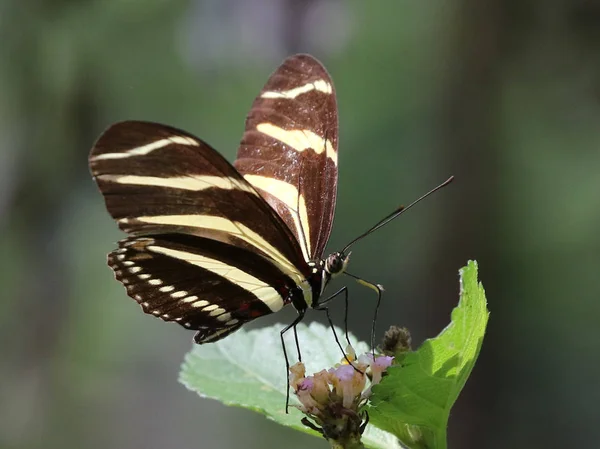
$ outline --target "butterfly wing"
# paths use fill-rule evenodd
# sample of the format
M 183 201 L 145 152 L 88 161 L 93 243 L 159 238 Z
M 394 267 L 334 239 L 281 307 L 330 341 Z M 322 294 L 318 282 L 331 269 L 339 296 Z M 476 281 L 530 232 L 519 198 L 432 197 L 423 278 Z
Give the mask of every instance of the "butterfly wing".
M 275 265 L 255 252 L 206 238 L 182 234 L 164 234 L 147 237 L 133 237 L 120 241 L 118 249 L 109 254 L 108 263 L 115 273 L 117 280 L 124 284 L 128 294 L 140 304 L 145 312 L 167 321 L 174 321 L 188 329 L 198 330 L 195 338 L 196 343 L 207 343 L 221 339 L 252 319 L 280 310 L 285 303 L 285 286 L 293 286 L 293 281 Z
M 331 78 L 320 62 L 308 55 L 296 55 L 287 59 L 271 76 L 254 102 L 247 118 L 245 130 L 234 166 L 250 184 L 254 186 L 285 222 L 300 244 L 306 261 L 321 258 L 331 231 L 336 200 L 338 171 L 337 164 L 338 119 L 335 92 Z
M 120 248 L 109 254 L 109 264 L 132 298 L 140 303 L 146 312 L 199 331 L 196 340 L 200 342 L 215 341 L 236 329 L 244 322 L 279 309 L 290 300 L 288 292 L 298 285 L 305 285 L 309 270 L 297 241 L 286 225 L 250 184 L 217 152 L 196 137 L 177 129 L 153 123 L 129 121 L 112 125 L 99 139 L 90 153 L 90 169 L 105 199 L 106 207 L 119 226 L 132 237 L 120 243 Z M 306 288 L 304 301 L 311 303 L 311 290 Z

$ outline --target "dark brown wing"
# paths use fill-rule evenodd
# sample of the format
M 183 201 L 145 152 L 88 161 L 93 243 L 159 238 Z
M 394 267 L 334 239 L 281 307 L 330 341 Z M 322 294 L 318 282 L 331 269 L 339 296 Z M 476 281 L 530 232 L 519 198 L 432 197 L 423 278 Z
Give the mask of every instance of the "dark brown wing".
M 255 101 L 247 118 L 245 132 L 234 165 L 249 183 L 253 185 L 276 211 L 298 240 L 306 260 L 320 259 L 329 238 L 333 221 L 337 190 L 338 169 L 337 164 L 338 119 L 335 92 L 331 78 L 320 62 L 308 55 L 296 55 L 287 59 L 271 76 Z

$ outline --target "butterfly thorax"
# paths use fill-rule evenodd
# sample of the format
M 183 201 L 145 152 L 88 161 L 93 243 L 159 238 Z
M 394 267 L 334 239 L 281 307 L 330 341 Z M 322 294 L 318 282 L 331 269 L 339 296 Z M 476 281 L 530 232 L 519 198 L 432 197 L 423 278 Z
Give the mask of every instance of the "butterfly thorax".
M 331 279 L 344 272 L 349 261 L 349 255 L 339 252 L 331 253 L 327 258 L 309 262 L 312 272 L 308 279 L 313 291 L 313 301 L 310 306 L 314 308 L 318 306 L 325 289 Z

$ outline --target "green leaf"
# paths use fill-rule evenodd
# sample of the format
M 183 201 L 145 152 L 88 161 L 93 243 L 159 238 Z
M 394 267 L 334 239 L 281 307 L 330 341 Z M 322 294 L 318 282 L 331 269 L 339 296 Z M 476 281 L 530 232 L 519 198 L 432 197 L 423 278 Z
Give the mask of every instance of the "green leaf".
M 254 410 L 281 424 L 322 438 L 320 435 L 304 426 L 300 421 L 303 416 L 296 408 L 290 407 L 289 414 L 285 414 L 286 385 L 285 364 L 279 334 L 284 325 L 276 325 L 272 327 L 249 331 L 241 330 L 223 340 L 210 344 L 194 347 L 186 356 L 180 375 L 180 381 L 189 389 L 198 393 L 201 397 L 215 399 L 225 404 Z M 332 367 L 335 363 L 339 363 L 343 356 L 334 339 L 330 328 L 317 323 L 311 323 L 310 326 L 298 325 L 298 334 L 307 373 L 312 373 Z M 401 448 L 395 436 L 384 431 L 368 426 L 363 436 L 363 442 L 366 446 L 377 449 Z M 286 344 L 291 364 L 296 352 L 292 331 L 286 334 Z M 350 334 L 350 340 L 357 354 L 365 353 L 370 349 L 366 343 L 359 342 Z M 344 332 L 336 327 L 336 334 L 342 338 Z M 292 394 L 290 398 L 291 404 L 297 404 L 296 399 Z
M 452 312 L 450 324 L 435 338 L 426 340 L 417 351 L 406 354 L 399 364 L 388 368 L 388 374 L 381 384 L 374 386 L 370 406 L 368 410 L 373 424 L 394 434 L 409 448 L 446 449 L 446 431 L 450 410 L 466 382 L 480 351 L 489 315 L 483 288 L 477 280 L 477 262 L 471 261 L 460 272 L 460 298 L 458 306 Z

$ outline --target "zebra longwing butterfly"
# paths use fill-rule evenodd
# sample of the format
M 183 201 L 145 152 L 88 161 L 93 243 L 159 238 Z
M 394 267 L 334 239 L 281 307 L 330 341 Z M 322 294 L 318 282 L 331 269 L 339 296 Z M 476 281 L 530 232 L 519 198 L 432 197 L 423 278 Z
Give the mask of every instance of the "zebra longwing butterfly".
M 333 277 L 346 271 L 350 246 L 363 237 L 391 221 L 414 204 L 450 182 L 451 178 L 405 208 L 400 207 L 339 251 L 324 258 L 323 253 L 331 232 L 337 193 L 338 163 L 338 124 L 336 98 L 332 80 L 323 66 L 311 56 L 299 54 L 288 58 L 270 77 L 251 107 L 236 160 L 232 165 L 205 142 L 181 130 L 157 123 L 129 121 L 114 124 L 103 133 L 93 147 L 89 159 L 91 172 L 105 200 L 107 209 L 122 230 L 129 234 L 108 257 L 108 263 L 131 297 L 137 301 L 145 312 L 197 331 L 194 341 L 200 345 L 222 339 L 253 319 L 275 312 L 292 303 L 299 316 L 282 334 L 299 323 L 308 308 L 324 309 L 323 291 Z M 381 292 L 378 286 L 359 279 L 363 283 Z
M 272 313 L 291 303 L 299 313 L 298 322 L 309 307 L 316 307 L 329 280 L 344 270 L 349 257 L 343 252 L 322 257 L 332 226 L 336 198 L 338 171 L 338 125 L 336 98 L 331 78 L 323 66 L 310 55 L 296 55 L 286 59 L 271 76 L 251 107 L 238 154 L 233 166 L 205 142 L 179 129 L 151 122 L 127 121 L 114 124 L 103 133 L 93 147 L 89 159 L 91 172 L 105 200 L 107 209 L 122 230 L 129 234 L 108 257 L 108 263 L 131 297 L 137 301 L 145 312 L 197 331 L 195 341 L 200 344 L 220 340 L 255 318 Z

